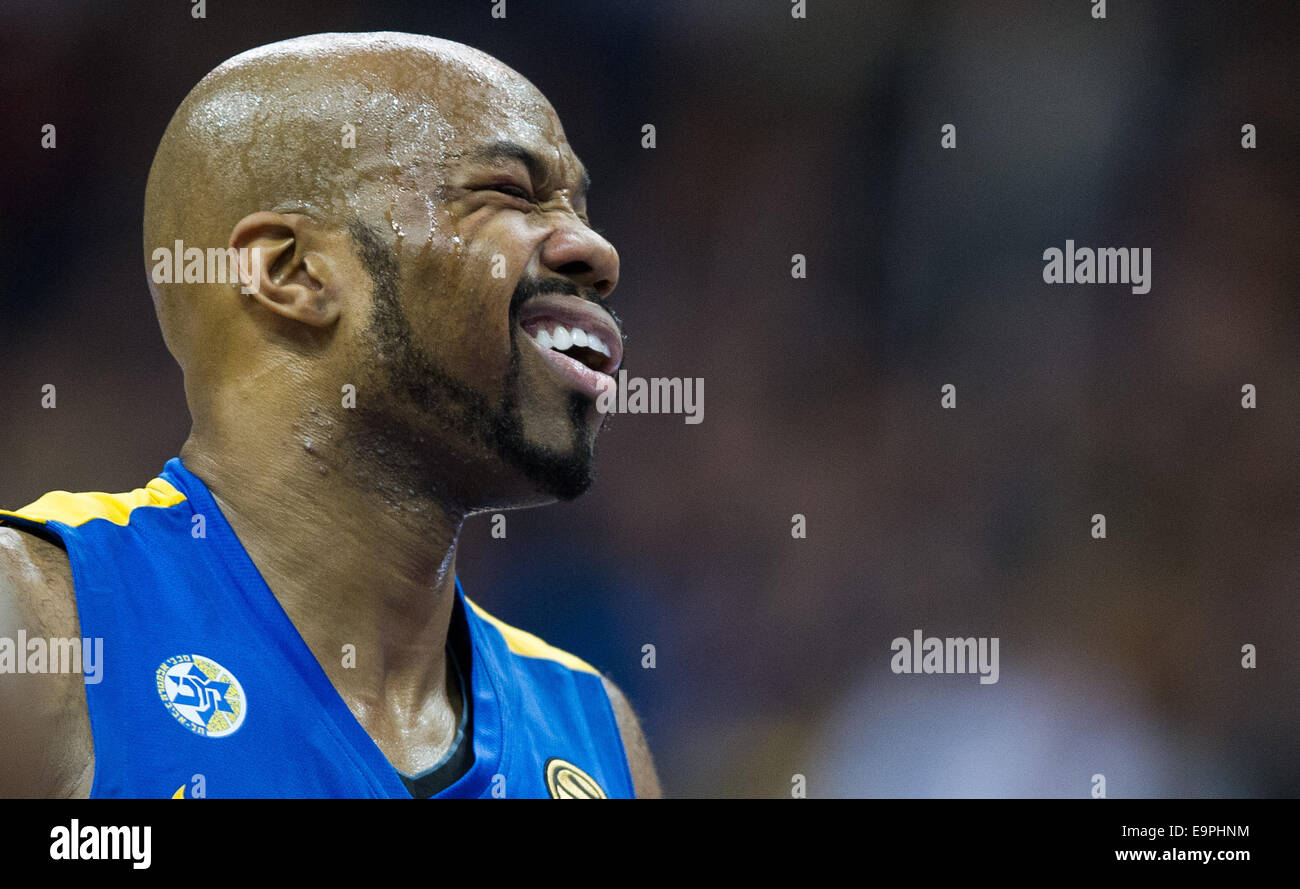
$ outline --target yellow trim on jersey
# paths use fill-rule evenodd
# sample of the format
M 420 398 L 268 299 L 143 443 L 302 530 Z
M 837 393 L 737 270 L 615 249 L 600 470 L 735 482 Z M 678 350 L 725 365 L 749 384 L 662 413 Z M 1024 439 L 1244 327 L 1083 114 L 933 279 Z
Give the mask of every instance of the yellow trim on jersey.
M 0 510 L 0 518 L 10 516 L 38 523 L 54 521 L 75 527 L 95 519 L 104 519 L 121 526 L 126 526 L 134 509 L 147 506 L 169 507 L 185 501 L 186 496 L 161 478 L 155 478 L 144 488 L 117 494 L 95 492 L 77 493 L 58 491 L 47 493 L 31 504 L 16 511 Z
M 600 676 L 600 672 L 588 663 L 575 656 L 553 646 L 533 634 L 509 625 L 489 614 L 467 597 L 464 598 L 478 616 L 489 623 L 501 632 L 511 652 L 520 656 L 548 659 L 559 663 L 572 670 L 591 673 Z

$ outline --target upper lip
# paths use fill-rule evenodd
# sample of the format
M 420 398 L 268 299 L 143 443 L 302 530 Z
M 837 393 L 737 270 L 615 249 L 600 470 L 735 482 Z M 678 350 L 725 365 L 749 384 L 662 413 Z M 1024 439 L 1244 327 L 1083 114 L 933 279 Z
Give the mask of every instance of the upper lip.
M 528 325 L 548 321 L 570 328 L 577 327 L 591 334 L 597 334 L 612 354 L 605 358 L 601 371 L 610 375 L 620 367 L 623 350 L 622 336 L 617 324 L 608 312 L 589 300 L 561 293 L 544 293 L 533 297 L 524 302 L 519 311 L 518 322 L 527 335 L 531 335 Z

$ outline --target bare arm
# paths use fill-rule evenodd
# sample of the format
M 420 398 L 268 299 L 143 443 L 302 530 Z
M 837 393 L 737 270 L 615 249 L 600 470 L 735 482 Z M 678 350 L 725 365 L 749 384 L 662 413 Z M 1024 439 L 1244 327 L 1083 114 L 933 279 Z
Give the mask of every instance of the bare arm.
M 82 674 L 16 673 L 17 660 L 27 658 L 27 651 L 19 649 L 20 632 L 27 638 L 77 637 L 79 630 L 71 573 L 66 555 L 59 547 L 36 536 L 7 527 L 0 527 L 0 644 L 6 647 L 0 681 L 0 797 L 88 797 L 93 773 L 93 755 Z
M 638 720 L 630 704 L 620 689 L 608 677 L 601 676 L 613 707 L 626 753 L 637 798 L 646 799 L 658 799 L 663 797 L 659 781 L 648 746 Z

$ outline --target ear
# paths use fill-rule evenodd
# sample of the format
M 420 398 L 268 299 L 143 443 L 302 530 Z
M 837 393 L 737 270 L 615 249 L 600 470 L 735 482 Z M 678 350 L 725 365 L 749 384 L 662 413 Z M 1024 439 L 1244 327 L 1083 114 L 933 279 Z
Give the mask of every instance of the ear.
M 340 316 L 341 306 L 337 288 L 328 286 L 331 266 L 326 255 L 315 247 L 313 221 L 307 216 L 259 211 L 242 218 L 232 230 L 229 246 L 239 251 L 242 291 L 270 311 L 289 320 L 320 328 L 332 326 Z

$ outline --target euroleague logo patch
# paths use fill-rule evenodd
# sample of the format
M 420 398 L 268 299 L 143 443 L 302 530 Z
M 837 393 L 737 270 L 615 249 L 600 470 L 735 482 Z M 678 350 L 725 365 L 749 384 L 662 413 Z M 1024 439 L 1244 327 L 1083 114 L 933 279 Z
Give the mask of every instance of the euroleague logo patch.
M 173 717 L 185 727 L 204 737 L 217 738 L 231 735 L 240 728 L 246 715 L 247 705 L 242 687 L 233 674 L 217 662 L 203 655 L 176 655 L 163 662 L 156 671 L 156 687 L 162 701 Z
M 546 763 L 545 768 L 546 786 L 552 799 L 607 799 L 607 795 L 596 781 L 584 771 L 566 760 L 551 757 Z

